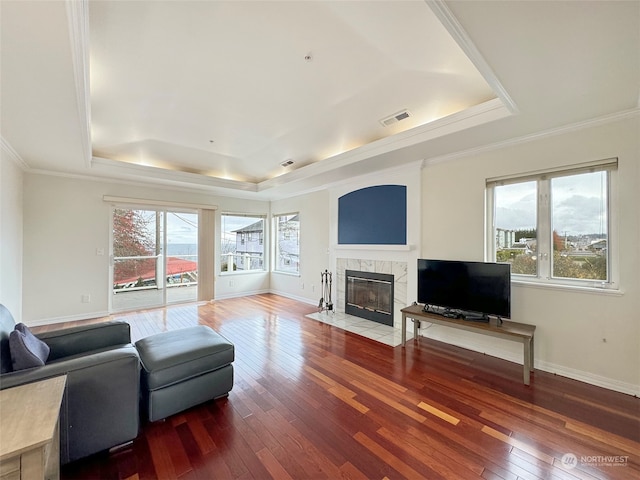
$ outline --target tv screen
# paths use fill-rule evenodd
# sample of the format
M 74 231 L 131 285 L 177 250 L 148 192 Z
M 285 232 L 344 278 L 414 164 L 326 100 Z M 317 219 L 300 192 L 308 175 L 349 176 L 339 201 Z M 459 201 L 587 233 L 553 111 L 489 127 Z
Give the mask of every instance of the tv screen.
M 505 318 L 510 318 L 510 264 L 506 263 L 472 262 L 444 260 L 418 259 L 418 302 L 429 306 L 464 312 L 473 312 L 485 315 L 493 315 Z

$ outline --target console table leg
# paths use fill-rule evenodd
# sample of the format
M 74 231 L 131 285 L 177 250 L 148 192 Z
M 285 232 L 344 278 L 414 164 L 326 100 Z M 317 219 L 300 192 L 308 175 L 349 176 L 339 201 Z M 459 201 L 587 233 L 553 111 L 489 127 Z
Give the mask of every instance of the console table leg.
M 402 348 L 405 348 L 406 338 L 406 315 L 404 312 L 402 315 L 401 330 L 402 328 L 401 338 L 402 344 Z
M 530 340 L 530 371 L 533 372 L 534 370 L 534 337 L 532 336 Z
M 530 385 L 530 374 L 532 367 L 532 347 L 530 339 L 525 339 L 524 344 L 523 342 L 524 348 L 524 362 L 523 366 L 524 384 L 526 385 Z

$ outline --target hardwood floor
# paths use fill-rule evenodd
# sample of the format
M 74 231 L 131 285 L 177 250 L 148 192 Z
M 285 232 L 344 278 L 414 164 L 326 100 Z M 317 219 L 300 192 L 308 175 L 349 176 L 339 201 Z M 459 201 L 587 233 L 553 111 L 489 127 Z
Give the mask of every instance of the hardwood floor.
M 338 479 L 466 479 L 475 478 L 498 479 L 625 479 L 640 478 L 640 399 L 537 371 L 529 388 L 522 384 L 522 366 L 423 338 L 406 346 L 393 348 L 305 317 L 314 307 L 274 295 L 259 295 L 199 305 L 186 305 L 113 316 L 130 322 L 134 341 L 153 333 L 200 324 L 208 325 L 236 344 L 235 383 L 229 397 L 199 406 L 160 422 L 143 424 L 140 434 L 130 447 L 117 452 L 99 454 L 64 466 L 61 479 Z

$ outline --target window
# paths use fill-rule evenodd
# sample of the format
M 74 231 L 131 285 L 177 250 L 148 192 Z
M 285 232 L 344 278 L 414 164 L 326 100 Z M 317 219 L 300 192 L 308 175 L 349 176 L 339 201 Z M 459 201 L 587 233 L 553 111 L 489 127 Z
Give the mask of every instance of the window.
M 611 191 L 617 166 L 617 158 L 569 169 L 504 179 L 492 179 L 487 181 L 488 229 L 488 260 L 511 263 L 513 278 L 538 282 L 609 288 L 614 286 L 612 258 L 611 217 L 613 210 L 611 204 Z
M 299 273 L 300 269 L 299 259 L 300 243 L 300 227 L 299 216 L 296 212 L 295 214 L 278 215 L 274 216 L 275 258 L 275 271 L 290 273 Z
M 221 214 L 221 272 L 228 272 L 265 271 L 263 242 L 259 240 L 263 233 L 265 225 L 265 217 L 239 214 Z
M 113 210 L 112 223 L 113 281 L 112 286 L 111 307 L 113 311 L 130 310 L 136 308 L 145 308 L 172 303 L 197 300 L 199 284 L 199 217 L 197 212 L 177 209 L 131 208 L 124 205 L 118 205 Z

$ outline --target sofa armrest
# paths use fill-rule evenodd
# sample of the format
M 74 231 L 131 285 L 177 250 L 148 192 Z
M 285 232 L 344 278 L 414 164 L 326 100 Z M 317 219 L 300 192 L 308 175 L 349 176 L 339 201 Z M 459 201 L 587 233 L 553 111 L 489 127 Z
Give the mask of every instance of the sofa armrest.
M 130 328 L 128 323 L 121 321 L 112 321 L 63 329 L 47 332 L 43 332 L 36 335 L 40 340 L 45 342 L 50 348 L 50 353 L 47 363 L 63 358 L 102 349 L 131 343 Z
M 85 355 L 79 355 L 52 362 L 43 366 L 7 373 L 0 375 L 0 390 L 53 377 L 63 374 L 67 374 L 67 382 L 60 413 L 60 459 L 63 464 L 132 440 L 138 435 L 139 423 L 139 396 L 140 366 L 138 353 L 133 345 L 129 344 L 117 348 L 105 349 Z
M 47 365 L 11 372 L 0 375 L 0 389 L 5 389 L 46 379 L 61 375 L 69 375 L 75 372 L 79 373 L 83 371 L 100 365 L 104 365 L 119 359 L 129 358 L 133 361 L 140 361 L 134 346 L 129 344 L 116 349 L 112 348 L 96 351 L 89 354 L 82 354 L 45 364 Z

